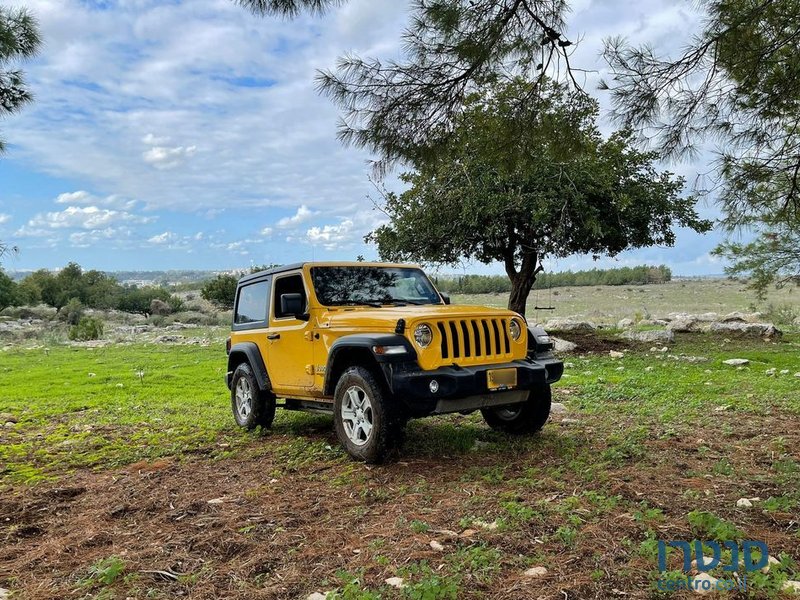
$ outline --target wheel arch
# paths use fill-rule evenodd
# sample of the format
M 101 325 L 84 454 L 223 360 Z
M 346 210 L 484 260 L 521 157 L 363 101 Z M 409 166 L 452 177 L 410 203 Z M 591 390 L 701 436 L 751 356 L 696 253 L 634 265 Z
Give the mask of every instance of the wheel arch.
M 341 337 L 332 345 L 328 355 L 323 392 L 325 396 L 333 396 L 336 385 L 342 373 L 351 366 L 361 366 L 370 370 L 380 382 L 386 385 L 387 389 L 391 391 L 391 364 L 399 362 L 403 362 L 416 359 L 416 354 L 407 339 L 399 335 L 378 334 L 374 335 L 354 335 Z M 400 346 L 406 347 L 406 353 L 398 355 L 379 355 L 372 349 L 377 346 Z
M 271 390 L 271 385 L 264 361 L 257 345 L 252 342 L 242 342 L 232 346 L 228 357 L 227 380 L 228 388 L 230 389 L 234 372 L 238 366 L 244 363 L 248 364 L 253 372 L 261 392 Z

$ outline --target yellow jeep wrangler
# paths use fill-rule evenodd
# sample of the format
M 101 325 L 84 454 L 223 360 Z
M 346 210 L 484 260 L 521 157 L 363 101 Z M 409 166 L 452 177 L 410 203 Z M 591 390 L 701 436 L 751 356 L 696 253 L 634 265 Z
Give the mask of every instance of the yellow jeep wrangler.
M 527 327 L 524 318 L 511 311 L 478 306 L 451 306 L 447 295 L 440 293 L 418 265 L 337 262 L 288 265 L 242 277 L 237 286 L 231 337 L 227 341 L 228 365 L 226 377 L 235 421 L 244 428 L 271 427 L 279 397 L 285 409 L 332 413 L 338 438 L 352 458 L 379 463 L 400 444 L 407 419 L 431 415 L 479 410 L 490 427 L 517 435 L 540 431 L 549 416 L 551 400 L 550 384 L 560 379 L 564 364 L 553 356 L 551 340 L 541 328 Z

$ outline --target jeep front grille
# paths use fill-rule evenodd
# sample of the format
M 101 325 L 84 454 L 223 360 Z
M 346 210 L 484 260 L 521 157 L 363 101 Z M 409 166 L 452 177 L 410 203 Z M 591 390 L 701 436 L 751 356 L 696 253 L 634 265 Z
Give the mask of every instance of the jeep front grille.
M 471 319 L 456 319 L 441 321 L 436 323 L 441 339 L 441 353 L 443 361 L 460 364 L 484 362 L 488 360 L 505 359 L 512 360 L 511 342 L 508 331 L 508 319 L 502 318 L 473 318 Z

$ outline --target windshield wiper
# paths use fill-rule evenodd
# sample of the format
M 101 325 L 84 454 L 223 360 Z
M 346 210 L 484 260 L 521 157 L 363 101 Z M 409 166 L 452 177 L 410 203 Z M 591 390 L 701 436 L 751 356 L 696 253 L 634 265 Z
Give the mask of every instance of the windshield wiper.
M 427 305 L 432 303 L 425 301 L 419 301 L 407 299 L 398 300 L 394 300 L 387 301 L 386 304 L 397 306 L 414 305 Z
M 330 305 L 335 306 L 367 306 L 377 308 L 381 308 L 382 304 L 372 301 L 349 301 L 347 302 L 343 302 L 332 304 Z

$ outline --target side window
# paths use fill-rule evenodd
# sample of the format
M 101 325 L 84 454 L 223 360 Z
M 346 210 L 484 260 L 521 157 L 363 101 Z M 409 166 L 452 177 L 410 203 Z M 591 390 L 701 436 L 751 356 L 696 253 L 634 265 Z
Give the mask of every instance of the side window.
M 303 300 L 303 304 L 307 305 L 307 298 L 301 274 L 296 274 L 275 279 L 273 302 L 275 317 L 277 319 L 292 316 L 281 312 L 281 304 L 280 299 L 282 294 L 297 293 L 301 294 Z
M 269 291 L 270 279 L 245 286 L 239 289 L 238 299 L 234 319 L 234 324 L 241 325 L 255 323 L 262 323 L 267 320 L 269 300 Z

